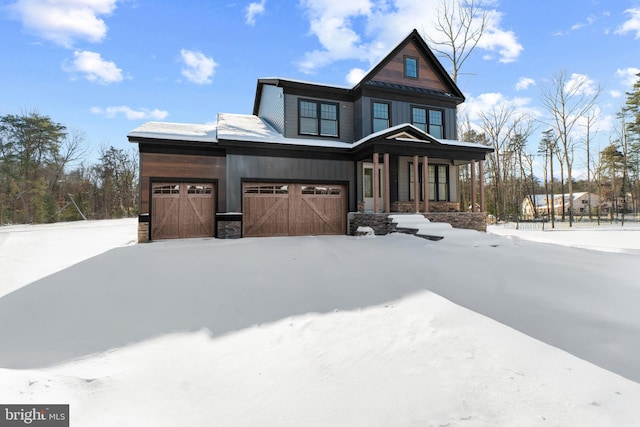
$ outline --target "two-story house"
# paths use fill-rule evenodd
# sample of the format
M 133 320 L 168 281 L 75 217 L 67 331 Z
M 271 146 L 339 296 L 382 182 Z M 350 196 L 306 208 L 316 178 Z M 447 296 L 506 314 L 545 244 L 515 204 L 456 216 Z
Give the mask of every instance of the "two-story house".
M 359 225 L 378 221 L 389 212 L 420 212 L 429 218 L 446 211 L 445 221 L 464 224 L 468 219 L 458 221 L 455 216 L 476 215 L 476 223 L 484 224 L 484 212 L 460 212 L 458 185 L 458 167 L 472 163 L 473 207 L 477 193 L 483 211 L 482 163 L 492 148 L 456 140 L 456 107 L 464 101 L 464 96 L 415 29 L 353 87 L 327 85 L 282 78 L 262 78 L 258 80 L 252 115 L 219 114 L 214 124 L 146 123 L 127 134 L 129 141 L 140 144 L 140 240 L 212 236 L 222 237 L 339 234 L 349 233 L 348 222 Z

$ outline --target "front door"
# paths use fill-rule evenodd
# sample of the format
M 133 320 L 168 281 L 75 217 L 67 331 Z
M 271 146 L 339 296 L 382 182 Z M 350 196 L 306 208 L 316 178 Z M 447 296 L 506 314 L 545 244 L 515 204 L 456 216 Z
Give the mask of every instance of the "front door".
M 365 205 L 365 212 L 374 212 L 374 163 L 363 163 L 363 198 Z M 384 197 L 383 188 L 384 176 L 382 164 L 378 164 L 377 172 L 379 181 L 378 182 L 378 211 L 380 212 L 384 209 L 383 204 Z

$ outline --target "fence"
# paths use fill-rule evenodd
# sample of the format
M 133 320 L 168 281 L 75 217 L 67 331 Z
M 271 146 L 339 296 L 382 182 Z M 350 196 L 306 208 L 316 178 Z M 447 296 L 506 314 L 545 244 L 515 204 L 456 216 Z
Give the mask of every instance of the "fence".
M 601 227 L 620 227 L 623 225 L 629 225 L 640 226 L 640 216 L 626 216 L 622 222 L 622 218 L 615 218 L 612 220 L 609 218 L 601 217 L 599 221 L 596 217 L 591 219 L 585 218 L 575 219 L 570 227 L 569 221 L 556 220 L 553 225 L 550 221 L 529 221 L 507 222 L 500 222 L 495 224 L 496 226 L 509 229 L 528 230 L 538 230 L 542 231 L 553 230 L 567 230 L 571 228 L 575 229 Z

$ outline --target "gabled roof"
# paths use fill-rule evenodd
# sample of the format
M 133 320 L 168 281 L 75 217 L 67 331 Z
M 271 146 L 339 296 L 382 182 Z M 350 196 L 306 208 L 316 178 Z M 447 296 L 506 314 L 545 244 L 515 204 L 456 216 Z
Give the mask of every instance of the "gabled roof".
M 372 87 L 380 89 L 401 90 L 407 92 L 423 95 L 439 96 L 454 99 L 459 103 L 464 102 L 465 98 L 462 92 L 455 83 L 415 28 L 392 51 L 366 72 L 365 76 L 357 83 L 351 87 L 331 84 L 326 84 L 282 77 L 267 77 L 258 79 L 254 101 L 253 114 L 258 114 L 263 85 L 285 86 L 290 90 L 294 91 L 298 90 L 308 96 L 318 95 L 320 97 L 330 95 L 336 99 L 350 100 L 365 87 Z M 376 80 L 376 76 L 410 44 L 413 44 L 426 63 L 446 90 L 442 91 L 434 88 L 424 88 L 413 85 L 404 85 L 386 81 Z
M 367 72 L 365 76 L 352 89 L 357 90 L 367 83 L 375 80 L 375 76 L 397 56 L 408 44 L 413 43 L 443 84 L 443 85 L 449 89 L 449 94 L 458 98 L 463 102 L 465 98 L 462 92 L 455 83 L 415 28 L 410 34 L 393 49 L 388 55 L 383 58 Z

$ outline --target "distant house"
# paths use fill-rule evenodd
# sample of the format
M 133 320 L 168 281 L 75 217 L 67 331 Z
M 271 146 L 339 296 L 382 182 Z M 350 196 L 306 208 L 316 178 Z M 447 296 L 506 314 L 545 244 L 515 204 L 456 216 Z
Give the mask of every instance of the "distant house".
M 352 233 L 354 224 L 383 227 L 385 215 L 392 212 L 420 212 L 429 218 L 442 213 L 438 219 L 460 227 L 479 228 L 485 227 L 483 175 L 483 163 L 490 147 L 457 140 L 456 107 L 464 101 L 464 96 L 415 29 L 353 87 L 334 86 L 276 77 L 258 79 L 252 114 L 219 114 L 213 124 L 198 124 L 148 122 L 128 133 L 129 141 L 138 144 L 140 155 L 140 240 L 195 237 L 283 236 Z M 482 212 L 460 212 L 458 168 L 472 164 L 473 204 Z
M 553 203 L 551 203 L 551 195 L 543 194 L 536 194 L 525 197 L 521 205 L 521 211 L 522 219 L 529 220 L 540 218 L 548 218 L 552 210 L 556 216 L 561 216 L 563 211 L 563 197 L 565 214 L 568 215 L 570 210 L 570 194 L 553 194 Z M 573 215 L 588 215 L 590 205 L 592 210 L 597 208 L 600 200 L 597 194 L 582 192 L 575 192 L 573 195 Z

